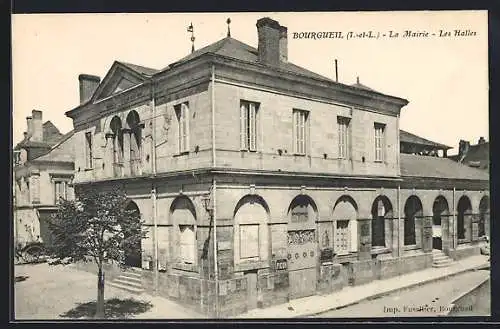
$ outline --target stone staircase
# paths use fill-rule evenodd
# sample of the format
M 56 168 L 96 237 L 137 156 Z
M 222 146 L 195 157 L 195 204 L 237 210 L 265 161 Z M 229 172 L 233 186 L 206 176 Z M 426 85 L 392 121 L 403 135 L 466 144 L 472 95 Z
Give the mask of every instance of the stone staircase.
M 436 249 L 433 249 L 432 253 L 433 259 L 433 267 L 446 267 L 450 265 L 454 262 L 452 258 L 451 258 L 445 254 L 440 250 Z
M 109 283 L 110 286 L 127 291 L 128 292 L 139 295 L 145 291 L 142 285 L 141 273 L 141 269 L 130 268 L 125 270 L 122 274 Z

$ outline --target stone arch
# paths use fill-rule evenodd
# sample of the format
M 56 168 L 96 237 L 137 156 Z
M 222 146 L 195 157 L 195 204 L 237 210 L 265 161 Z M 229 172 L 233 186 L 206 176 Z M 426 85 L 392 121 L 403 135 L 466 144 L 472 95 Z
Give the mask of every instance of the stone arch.
M 417 244 L 416 220 L 422 218 L 423 214 L 423 208 L 422 203 L 419 197 L 415 195 L 411 195 L 405 202 L 404 211 L 404 245 L 413 245 Z
M 489 196 L 485 195 L 480 199 L 479 210 L 478 232 L 479 237 L 485 236 L 489 237 L 490 231 L 489 233 L 490 219 L 490 205 Z
M 387 196 L 383 195 L 378 195 L 375 199 L 372 204 L 371 214 L 372 216 L 372 247 L 390 247 L 392 244 L 392 230 L 393 208 L 392 204 Z
M 195 207 L 191 199 L 184 195 L 180 195 L 175 198 L 172 203 L 169 210 L 169 215 L 173 226 L 174 238 L 174 261 L 177 263 L 188 264 L 197 265 L 198 254 L 197 241 L 196 237 L 197 231 L 197 216 Z
M 358 225 L 357 221 L 358 215 L 358 206 L 354 199 L 348 195 L 343 195 L 334 204 L 332 217 L 335 222 L 334 225 L 334 249 L 337 254 L 345 254 L 351 252 L 358 252 Z
M 233 228 L 234 232 L 234 262 L 237 264 L 249 261 L 263 261 L 267 260 L 269 256 L 268 247 L 269 232 L 267 225 L 269 218 L 270 211 L 266 201 L 260 195 L 246 195 L 239 200 L 234 211 L 234 224 Z
M 312 220 L 316 220 L 318 217 L 318 208 L 316 204 L 313 199 L 309 196 L 305 194 L 298 195 L 291 201 L 287 211 L 288 221 L 292 223 L 295 222 L 304 222 L 304 221 L 308 222 Z M 307 216 L 307 219 L 304 219 L 304 216 Z
M 140 122 L 139 114 L 135 110 L 131 110 L 127 115 L 126 120 L 126 126 L 130 135 L 129 140 L 130 166 L 132 174 L 140 174 L 141 167 L 142 151 L 142 126 Z
M 464 195 L 459 198 L 457 205 L 457 239 L 464 241 L 464 240 L 471 241 L 472 237 L 472 204 L 470 198 L 466 195 Z
M 142 267 L 142 259 L 141 240 L 137 240 L 135 244 L 134 244 L 132 248 L 128 248 L 128 250 L 125 250 L 124 260 L 125 266 L 136 267 Z M 126 211 L 131 211 L 136 213 L 140 219 L 141 215 L 140 209 L 138 206 L 132 199 L 128 199 L 124 206 Z
M 438 195 L 434 200 L 432 207 L 432 234 L 432 245 L 433 249 L 443 250 L 447 250 L 450 246 L 449 225 L 449 208 L 447 200 L 443 195 Z
M 119 117 L 115 115 L 110 122 L 110 130 L 113 136 L 113 148 L 112 146 L 113 152 L 113 164 L 121 164 L 123 161 L 123 138 L 122 123 Z

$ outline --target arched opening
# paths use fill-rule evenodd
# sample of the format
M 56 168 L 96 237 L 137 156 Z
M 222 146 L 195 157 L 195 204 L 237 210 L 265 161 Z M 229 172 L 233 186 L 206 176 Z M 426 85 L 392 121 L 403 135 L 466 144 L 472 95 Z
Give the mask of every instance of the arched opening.
M 488 233 L 486 229 L 489 228 L 489 216 L 490 209 L 489 200 L 488 196 L 483 196 L 480 202 L 479 209 L 478 235 L 478 237 L 483 237 L 489 235 L 489 229 L 488 229 Z
M 287 255 L 289 276 L 290 292 L 290 298 L 298 298 L 313 295 L 316 290 L 317 279 L 316 266 L 318 257 L 317 252 L 316 231 L 317 208 L 314 201 L 307 195 L 297 195 L 291 202 L 288 209 L 287 242 Z
M 358 208 L 356 202 L 349 196 L 341 196 L 335 204 L 333 212 L 333 218 L 335 222 L 334 227 L 335 232 L 334 245 L 334 250 L 336 254 L 343 255 L 353 252 L 358 252 L 358 229 L 357 216 Z
M 140 124 L 140 119 L 138 114 L 135 110 L 131 110 L 127 116 L 126 121 L 128 126 L 130 130 L 130 161 L 131 171 L 132 175 L 136 174 L 140 174 L 141 163 L 142 141 L 142 127 Z
M 433 249 L 437 249 L 442 250 L 443 248 L 443 232 L 442 228 L 443 220 L 447 221 L 448 220 L 447 216 L 449 215 L 448 201 L 443 196 L 439 196 L 434 200 L 433 207 L 433 218 L 432 216 L 433 224 L 432 230 L 433 234 L 433 239 L 432 241 L 433 245 Z
M 410 196 L 407 200 L 405 204 L 404 211 L 405 216 L 404 225 L 404 245 L 416 245 L 416 219 L 421 218 L 423 213 L 423 209 L 422 204 L 420 200 L 417 196 Z
M 124 262 L 126 266 L 134 267 L 138 267 L 138 268 L 142 267 L 141 239 L 137 239 L 133 246 L 126 248 Z M 134 216 L 137 215 L 137 218 L 140 218 L 140 211 L 137 205 L 134 201 L 129 201 L 126 207 L 126 211 L 130 211 Z
M 114 116 L 110 123 L 110 127 L 113 134 L 112 146 L 113 152 L 113 168 L 115 176 L 121 176 L 121 172 L 123 164 L 123 137 L 122 124 L 120 118 L 116 116 Z
M 247 195 L 240 200 L 235 208 L 234 217 L 234 242 L 235 264 L 248 261 L 262 261 L 268 259 L 268 251 L 265 242 L 268 238 L 268 232 L 267 225 L 269 214 L 269 208 L 263 198 L 257 195 Z
M 467 196 L 464 195 L 459 199 L 457 207 L 457 239 L 465 241 L 470 241 L 472 236 L 471 233 L 472 219 L 471 221 L 472 208 L 470 200 Z
M 391 222 L 393 215 L 393 210 L 392 205 L 389 199 L 385 196 L 378 196 L 373 202 L 371 211 L 372 217 L 372 247 L 390 247 L 392 241 L 392 237 Z
M 197 264 L 197 244 L 196 233 L 197 229 L 196 220 L 196 213 L 194 205 L 188 197 L 184 196 L 178 196 L 173 202 L 170 209 L 170 214 L 174 228 L 177 249 L 174 256 L 177 263 L 190 264 Z

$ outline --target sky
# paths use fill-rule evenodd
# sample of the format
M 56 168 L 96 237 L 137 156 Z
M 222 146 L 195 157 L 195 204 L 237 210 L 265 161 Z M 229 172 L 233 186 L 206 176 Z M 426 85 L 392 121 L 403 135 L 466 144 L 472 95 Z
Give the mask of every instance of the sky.
M 98 14 L 33 14 L 12 16 L 13 136 L 14 144 L 21 140 L 26 129 L 26 119 L 34 108 L 43 111 L 43 121 L 51 120 L 63 134 L 73 129 L 72 120 L 63 114 L 79 104 L 78 74 L 85 73 L 104 77 L 115 60 L 160 69 L 191 53 L 191 42 L 187 27 L 192 22 L 194 29 L 196 50 L 224 38 L 227 32 L 226 18 L 231 18 L 231 37 L 257 48 L 256 21 L 262 17 L 270 17 L 288 28 L 288 61 L 335 80 L 334 59 L 338 60 L 338 78 L 341 83 L 354 84 L 358 76 L 361 83 L 382 93 L 407 99 L 410 103 L 401 110 L 400 128 L 428 139 L 454 147 L 449 154 L 457 153 L 459 139 L 469 140 L 474 145 L 482 135 L 489 141 L 488 108 L 488 43 L 486 11 L 415 11 L 411 12 L 319 12 L 254 13 Z M 309 39 L 292 38 L 296 32 L 332 32 L 341 31 L 345 38 Z M 375 35 L 380 32 L 379 39 L 347 39 L 348 31 L 356 32 L 371 31 Z M 430 33 L 428 37 L 402 37 L 405 30 Z M 460 37 L 453 36 L 456 29 L 474 32 Z M 451 36 L 439 37 L 440 30 L 451 32 Z M 399 33 L 399 37 L 388 38 L 389 32 Z

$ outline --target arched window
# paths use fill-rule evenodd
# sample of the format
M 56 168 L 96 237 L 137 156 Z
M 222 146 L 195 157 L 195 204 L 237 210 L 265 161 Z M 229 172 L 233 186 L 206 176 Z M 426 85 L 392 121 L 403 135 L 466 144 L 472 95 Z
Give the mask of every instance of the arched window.
M 471 240 L 471 227 L 472 223 L 471 218 L 472 208 L 470 200 L 467 196 L 463 195 L 459 200 L 457 207 L 457 238 L 463 240 Z
M 393 215 L 392 212 L 392 206 L 388 198 L 384 196 L 378 196 L 374 201 L 372 205 L 372 247 L 390 247 L 391 236 L 392 232 L 387 229 L 390 229 L 389 225 Z
M 263 198 L 257 195 L 247 195 L 240 200 L 236 206 L 234 214 L 234 258 L 235 264 L 247 261 L 262 261 L 268 259 L 268 250 L 266 241 L 268 241 L 268 229 L 267 225 L 269 214 L 269 208 Z
M 196 213 L 194 205 L 188 197 L 184 196 L 179 196 L 174 200 L 170 209 L 170 213 L 174 227 L 177 250 L 174 253 L 177 262 L 187 264 L 197 264 L 197 247 L 196 232 L 197 228 L 196 221 Z
M 333 214 L 333 218 L 335 221 L 334 228 L 335 232 L 334 245 L 335 254 L 347 254 L 350 252 L 357 252 L 358 248 L 357 211 L 357 205 L 351 197 L 347 196 L 343 196 L 338 199 L 334 207 Z
M 404 211 L 405 216 L 404 225 L 404 245 L 416 245 L 416 238 L 415 221 L 417 217 L 422 217 L 422 204 L 420 200 L 417 196 L 410 196 L 407 200 L 405 204 Z
M 490 212 L 489 200 L 488 196 L 484 196 L 481 200 L 480 202 L 479 209 L 479 213 L 480 215 L 478 225 L 478 236 L 481 237 L 487 235 L 486 228 L 487 225 L 489 225 L 489 210 Z
M 116 164 L 121 164 L 123 161 L 123 137 L 122 126 L 120 118 L 116 116 L 115 115 L 111 121 L 110 126 L 110 127 L 113 134 L 113 163 Z
M 142 127 L 140 124 L 140 119 L 138 114 L 135 110 L 131 110 L 127 116 L 126 122 L 130 130 L 130 152 L 131 170 L 132 174 L 139 174 L 140 169 L 142 146 Z

